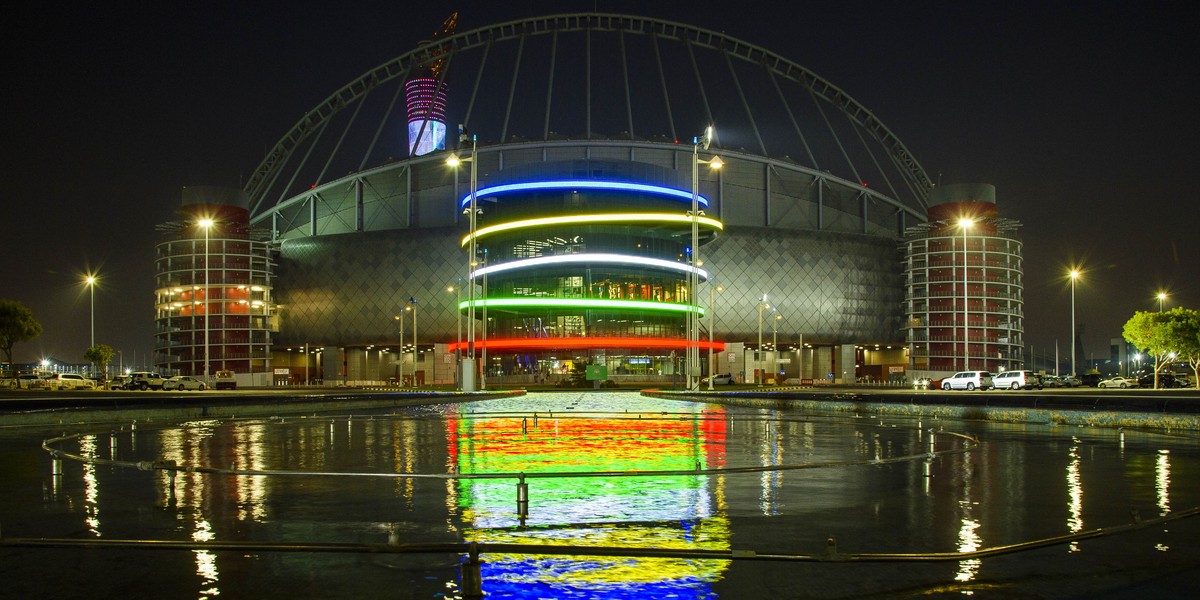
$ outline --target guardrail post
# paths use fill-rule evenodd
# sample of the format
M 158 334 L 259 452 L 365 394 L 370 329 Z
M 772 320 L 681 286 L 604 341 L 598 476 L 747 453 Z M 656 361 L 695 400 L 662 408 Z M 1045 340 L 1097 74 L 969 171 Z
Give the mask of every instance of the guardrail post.
M 472 599 L 483 598 L 481 570 L 481 563 L 479 559 L 479 550 L 477 541 L 469 544 L 467 556 L 460 568 L 461 574 L 461 588 L 463 597 Z
M 529 505 L 529 496 L 528 485 L 525 481 L 525 477 L 523 473 L 519 475 L 519 481 L 517 485 L 517 509 L 518 515 L 523 524 L 528 515 Z
M 51 463 L 52 471 L 52 475 L 56 478 L 61 478 L 63 474 L 62 467 L 62 460 L 56 452 L 51 454 L 52 459 Z
M 168 481 L 169 502 L 171 505 L 175 504 L 177 500 L 176 493 L 176 479 L 177 473 L 175 469 L 176 465 L 176 461 L 172 460 L 165 460 L 162 464 L 167 471 L 169 482 Z

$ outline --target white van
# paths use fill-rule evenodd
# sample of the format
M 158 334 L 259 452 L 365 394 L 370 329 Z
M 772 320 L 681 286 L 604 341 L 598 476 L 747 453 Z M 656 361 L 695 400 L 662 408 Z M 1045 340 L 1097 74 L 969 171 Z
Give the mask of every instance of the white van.
M 1010 370 L 999 373 L 993 377 L 994 386 L 998 389 L 1010 389 L 1015 390 L 1032 388 L 1043 389 L 1043 385 L 1040 376 L 1031 371 L 1025 370 Z
M 964 389 L 970 391 L 977 389 L 986 390 L 991 389 L 994 387 L 991 373 L 986 371 L 963 371 L 955 374 L 942 380 L 942 390 Z
M 69 389 L 95 389 L 95 384 L 92 380 L 84 378 L 82 375 L 75 373 L 56 373 L 47 377 L 47 382 L 52 389 L 58 389 L 62 390 Z

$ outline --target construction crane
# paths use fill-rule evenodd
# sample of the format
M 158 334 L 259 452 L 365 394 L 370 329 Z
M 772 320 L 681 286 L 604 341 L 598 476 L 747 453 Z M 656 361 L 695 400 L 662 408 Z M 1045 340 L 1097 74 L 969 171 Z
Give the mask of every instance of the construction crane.
M 438 46 L 431 49 L 422 61 L 433 77 L 439 77 L 445 61 L 444 51 L 442 47 Z M 434 32 L 432 39 L 420 41 L 420 45 L 424 45 L 429 44 L 441 38 L 453 35 L 456 31 L 459 12 L 455 11 L 448 17 L 444 21 L 440 29 Z

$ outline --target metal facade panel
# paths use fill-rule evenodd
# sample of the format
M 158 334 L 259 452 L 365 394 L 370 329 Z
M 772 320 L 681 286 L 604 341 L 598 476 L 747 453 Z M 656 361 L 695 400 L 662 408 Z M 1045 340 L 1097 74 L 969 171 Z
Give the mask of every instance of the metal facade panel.
M 903 292 L 899 250 L 893 241 L 869 236 L 759 228 L 732 227 L 704 249 L 707 263 L 725 291 L 716 295 L 716 331 L 720 340 L 757 341 L 757 301 L 764 292 L 783 317 L 779 325 L 779 342 L 839 343 L 900 341 Z M 462 232 L 456 229 L 432 229 L 413 231 L 373 232 L 285 241 L 281 248 L 275 296 L 283 306 L 281 332 L 274 337 L 281 344 L 388 344 L 393 337 L 391 319 L 407 298 L 416 297 L 421 304 L 421 337 L 431 342 L 453 340 L 458 329 L 453 299 L 445 289 L 466 272 L 465 256 L 456 242 Z M 709 283 L 699 287 L 700 303 L 707 304 Z
M 281 306 L 282 327 L 277 339 L 278 344 L 387 344 L 395 342 L 394 316 L 411 296 L 419 301 L 421 328 L 430 332 L 429 341 L 446 341 L 455 335 L 457 322 L 453 295 L 446 291 L 447 286 L 458 284 L 457 277 L 466 275 L 465 255 L 457 244 L 458 232 L 452 229 L 373 232 L 288 240 L 281 245 L 277 280 L 284 283 L 276 298 Z

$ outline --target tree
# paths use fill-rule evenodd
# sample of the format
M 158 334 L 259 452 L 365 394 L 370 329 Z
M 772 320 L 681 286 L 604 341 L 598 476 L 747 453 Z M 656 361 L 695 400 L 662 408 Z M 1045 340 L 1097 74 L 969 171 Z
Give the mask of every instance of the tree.
M 0 299 L 0 348 L 4 353 L 6 359 L 10 366 L 14 365 L 13 360 L 13 347 L 16 343 L 30 340 L 41 334 L 43 329 L 40 323 L 35 319 L 31 310 L 19 301 L 6 299 Z
M 101 375 L 101 380 L 106 382 L 107 376 L 107 367 L 116 352 L 109 346 L 104 344 L 98 344 L 89 347 L 85 353 L 85 358 L 96 364 Z
M 1174 328 L 1178 329 L 1179 345 L 1177 351 L 1178 357 L 1187 360 L 1193 371 L 1193 379 L 1198 390 L 1200 390 L 1200 311 L 1191 309 L 1175 308 L 1171 312 L 1179 311 L 1181 315 Z
M 1143 350 L 1154 359 L 1154 388 L 1158 389 L 1159 373 L 1171 363 L 1178 356 L 1182 358 L 1189 347 L 1196 343 L 1196 331 L 1192 322 L 1197 311 L 1181 308 L 1177 308 L 1164 312 L 1154 312 L 1138 311 L 1123 327 L 1123 336 L 1126 341 Z

